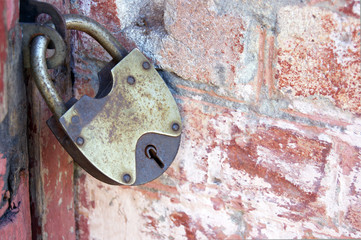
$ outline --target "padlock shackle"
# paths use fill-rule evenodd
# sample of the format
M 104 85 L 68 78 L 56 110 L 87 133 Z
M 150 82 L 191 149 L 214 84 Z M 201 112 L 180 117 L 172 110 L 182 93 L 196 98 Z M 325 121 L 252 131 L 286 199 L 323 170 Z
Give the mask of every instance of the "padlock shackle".
M 128 54 L 127 50 L 124 48 L 110 32 L 100 24 L 92 19 L 85 16 L 73 14 L 68 14 L 63 16 L 66 23 L 66 28 L 69 30 L 75 30 L 82 31 L 88 34 L 96 40 L 115 60 L 119 61 L 123 58 Z
M 30 63 L 35 82 L 41 94 L 45 100 L 49 108 L 55 116 L 58 119 L 67 111 L 63 100 L 57 92 L 49 74 L 46 62 L 46 51 L 50 40 L 48 37 L 40 35 L 33 39 L 32 44 L 30 58 Z M 66 25 L 66 28 L 70 30 L 75 30 L 82 31 L 88 34 L 96 40 L 115 60 L 119 61 L 129 53 L 126 50 L 109 31 L 96 21 L 84 16 L 72 14 L 64 15 Z
M 45 36 L 38 36 L 33 39 L 32 43 L 31 52 L 30 63 L 35 82 L 41 94 L 45 100 L 49 108 L 56 117 L 58 119 L 66 112 L 66 108 L 64 103 L 62 99 L 58 93 L 49 75 L 46 60 L 46 52 L 50 39 Z

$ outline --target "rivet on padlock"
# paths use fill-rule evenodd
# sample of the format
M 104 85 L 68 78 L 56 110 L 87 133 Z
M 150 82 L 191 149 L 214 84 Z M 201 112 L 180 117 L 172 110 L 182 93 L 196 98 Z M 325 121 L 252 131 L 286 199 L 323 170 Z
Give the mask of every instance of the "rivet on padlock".
M 65 105 L 55 90 L 46 68 L 45 52 L 49 41 L 46 37 L 40 36 L 34 39 L 31 54 L 31 65 L 36 83 L 54 116 L 47 121 L 49 126 L 59 141 L 79 165 L 92 175 L 100 180 L 110 184 L 139 185 L 150 181 L 160 176 L 172 163 L 178 150 L 180 142 L 181 118 L 176 104 L 167 86 L 154 68 L 139 50 L 135 49 L 128 54 L 110 33 L 98 23 L 86 17 L 75 15 L 65 15 L 64 18 L 68 29 L 84 31 L 93 37 L 109 52 L 114 59 L 99 72 L 100 87 L 95 99 L 85 95 L 78 100 L 72 99 Z

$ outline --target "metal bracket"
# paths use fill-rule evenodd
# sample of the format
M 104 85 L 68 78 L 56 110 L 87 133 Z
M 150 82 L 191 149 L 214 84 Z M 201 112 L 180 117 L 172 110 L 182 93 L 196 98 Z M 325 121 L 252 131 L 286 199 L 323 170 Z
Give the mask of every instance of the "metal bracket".
M 66 54 L 66 47 L 65 43 L 67 36 L 66 29 L 66 25 L 63 17 L 57 8 L 56 8 L 51 4 L 43 2 L 39 2 L 34 0 L 21 0 L 20 5 L 20 24 L 22 28 L 23 40 L 24 66 L 26 68 L 30 68 L 30 45 L 32 41 L 36 36 L 43 35 L 47 36 L 50 40 L 49 48 L 55 48 L 55 53 L 47 60 L 47 64 L 48 68 L 54 68 L 60 65 L 64 62 Z M 50 24 L 44 24 L 36 23 L 36 18 L 43 13 L 48 14 L 51 18 L 54 28 L 51 27 Z
M 21 0 L 20 5 L 20 17 L 19 22 L 35 23 L 38 16 L 43 13 L 48 14 L 51 18 L 51 19 L 55 26 L 56 31 L 60 34 L 63 39 L 66 39 L 66 25 L 63 17 L 59 10 L 51 4 L 45 2 L 41 2 L 33 0 Z

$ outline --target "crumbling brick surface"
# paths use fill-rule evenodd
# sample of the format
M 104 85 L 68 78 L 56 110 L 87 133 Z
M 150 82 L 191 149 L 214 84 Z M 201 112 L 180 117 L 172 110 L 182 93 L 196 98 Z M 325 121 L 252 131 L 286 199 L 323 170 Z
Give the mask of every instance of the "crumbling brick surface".
M 360 115 L 361 113 L 361 85 L 360 18 L 348 17 L 328 11 L 313 7 L 284 7 L 279 14 L 280 33 L 277 38 L 279 47 L 278 54 L 278 85 L 287 95 L 325 97 L 335 104 L 338 107 Z
M 160 69 L 178 104 L 184 125 L 180 150 L 170 169 L 157 180 L 139 187 L 114 187 L 99 182 L 78 168 L 76 178 L 77 233 L 80 238 L 155 239 L 232 239 L 255 238 L 360 238 L 361 172 L 361 146 L 360 91 L 361 87 L 360 44 L 360 1 L 279 1 L 275 2 L 250 0 L 236 1 L 182 1 L 178 0 L 86 1 L 71 1 L 72 11 L 92 17 L 104 25 L 130 50 L 136 46 Z M 84 94 L 92 96 L 97 92 L 97 73 L 109 58 L 99 45 L 83 34 L 73 33 L 73 50 L 74 93 L 77 98 Z

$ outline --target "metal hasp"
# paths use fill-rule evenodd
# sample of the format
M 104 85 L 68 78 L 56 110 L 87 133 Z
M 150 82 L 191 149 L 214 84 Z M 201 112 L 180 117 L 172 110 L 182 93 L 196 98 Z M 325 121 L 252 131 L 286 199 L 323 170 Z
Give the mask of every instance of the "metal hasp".
M 55 68 L 59 66 L 64 62 L 66 54 L 66 48 L 65 41 L 67 37 L 66 30 L 65 22 L 63 17 L 58 9 L 49 3 L 32 0 L 20 0 L 20 25 L 22 29 L 22 42 L 24 65 L 25 68 L 30 68 L 30 46 L 33 39 L 38 36 L 47 36 L 50 40 L 48 48 L 54 48 L 55 50 L 54 54 L 51 57 L 47 59 L 47 68 Z M 47 14 L 51 17 L 53 27 L 50 26 L 50 24 L 44 24 L 36 23 L 36 19 L 39 15 L 44 13 Z
M 48 73 L 45 55 L 46 50 L 51 40 L 46 36 L 36 36 L 32 42 L 30 63 L 33 75 L 38 88 L 54 115 L 47 123 L 54 134 L 61 144 L 78 164 L 94 177 L 109 184 L 120 185 L 139 185 L 153 180 L 165 172 L 175 158 L 180 144 L 181 124 L 180 114 L 174 99 L 168 88 L 158 73 L 142 53 L 135 49 L 129 55 L 110 33 L 98 23 L 86 17 L 77 15 L 65 15 L 64 18 L 67 29 L 81 30 L 95 38 L 112 56 L 113 60 L 105 66 L 99 74 L 99 90 L 95 98 L 84 96 L 78 100 L 72 99 L 65 103 L 57 93 Z

